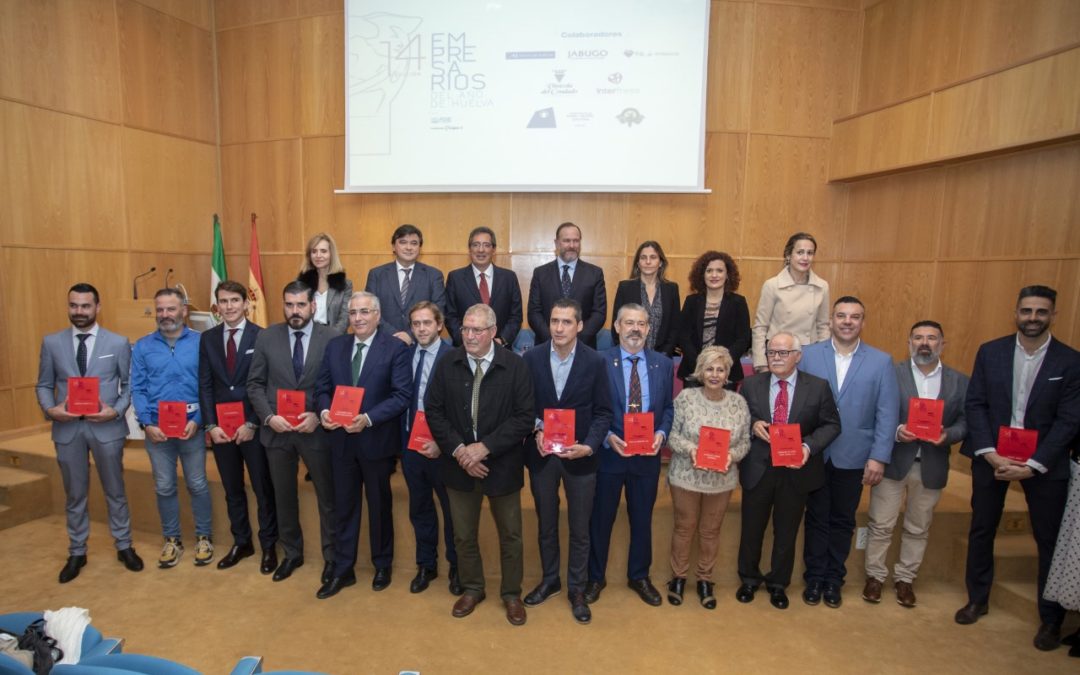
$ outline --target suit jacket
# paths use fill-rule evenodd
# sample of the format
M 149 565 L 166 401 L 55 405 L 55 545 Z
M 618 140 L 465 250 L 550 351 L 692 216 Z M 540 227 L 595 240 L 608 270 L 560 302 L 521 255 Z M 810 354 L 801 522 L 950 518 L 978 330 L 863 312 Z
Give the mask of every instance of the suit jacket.
M 347 333 L 349 326 L 348 309 L 348 304 L 353 292 L 352 282 L 346 278 L 345 271 L 327 275 L 328 288 L 326 300 L 327 306 L 327 324 L 339 334 Z M 298 279 L 314 289 L 318 290 L 318 271 L 313 269 L 298 275 Z
M 413 383 L 409 401 L 409 407 L 401 417 L 402 449 L 407 451 L 407 445 L 413 419 L 417 410 L 419 409 L 420 393 L 413 366 L 413 360 L 419 347 L 419 343 L 414 343 L 409 349 L 410 378 Z M 435 366 L 439 360 L 454 349 L 444 340 L 440 338 L 438 351 L 434 363 L 430 364 L 428 387 L 435 371 Z
M 492 273 L 490 305 L 496 315 L 497 336 L 502 339 L 505 346 L 511 347 L 520 330 L 522 319 L 522 302 L 519 282 L 516 274 L 510 270 L 491 265 L 489 269 Z M 446 325 L 454 346 L 462 346 L 461 327 L 464 315 L 468 308 L 481 302 L 479 291 L 473 272 L 473 267 L 469 266 L 451 271 L 447 276 L 446 293 Z
M 751 334 L 748 307 L 744 297 L 736 293 L 725 293 L 720 306 L 715 336 L 711 344 L 728 348 L 734 362 L 729 375 L 729 381 L 736 384 L 744 377 L 740 361 L 742 356 L 751 347 Z M 693 374 L 698 356 L 703 348 L 702 337 L 706 299 L 704 294 L 697 293 L 686 296 L 679 322 L 680 337 L 679 344 L 683 355 L 677 375 L 684 380 Z
M 317 413 L 315 402 L 315 388 L 324 352 L 328 342 L 338 335 L 330 326 L 315 323 L 306 353 L 304 367 L 300 380 L 296 379 L 292 365 L 292 349 L 291 331 L 287 323 L 277 323 L 263 330 L 258 335 L 246 385 L 249 400 L 260 423 L 260 439 L 265 448 L 285 445 L 286 438 L 297 439 L 307 447 L 318 447 L 322 444 L 325 433 L 320 424 L 312 434 L 289 432 L 283 435 L 274 431 L 264 422 L 277 412 L 277 393 L 279 389 L 303 390 L 306 394 L 305 410 Z
M 798 469 L 787 469 L 793 472 L 795 486 L 802 493 L 812 492 L 825 484 L 824 450 L 841 434 L 841 418 L 828 383 L 824 380 L 804 372 L 797 372 L 793 397 L 789 406 L 788 423 L 799 424 L 803 440 L 810 450 L 810 456 L 805 465 Z M 768 398 L 772 374 L 767 372 L 754 375 L 744 381 L 740 392 L 747 402 L 751 418 L 751 428 L 759 419 L 771 424 L 773 411 Z M 770 444 L 751 433 L 751 445 L 748 455 L 739 463 L 740 483 L 744 489 L 753 489 L 772 465 Z
M 216 404 L 230 402 L 243 402 L 246 421 L 258 426 L 260 422 L 248 398 L 246 384 L 254 353 L 254 345 L 262 327 L 248 320 L 237 348 L 235 372 L 230 377 L 226 367 L 225 334 L 226 324 L 222 323 L 200 334 L 199 371 L 199 391 L 202 420 L 205 425 L 218 424 Z
M 561 397 L 556 394 L 555 384 L 550 365 L 551 342 L 540 343 L 523 355 L 532 377 L 534 389 L 535 417 L 542 420 L 545 408 L 575 409 L 575 438 L 579 443 L 589 446 L 594 453 L 590 456 L 572 460 L 558 458 L 551 455 L 542 456 L 534 443 L 526 441 L 525 448 L 526 463 L 531 472 L 539 471 L 550 461 L 560 461 L 569 474 L 576 475 L 594 474 L 598 466 L 598 453 L 607 436 L 613 417 L 608 380 L 605 376 L 605 357 L 578 341 L 572 365 Z
M 578 338 L 592 348 L 596 349 L 596 335 L 601 330 L 606 319 L 607 306 L 606 299 L 606 289 L 603 270 L 597 266 L 578 259 L 572 281 L 570 296 L 581 305 L 584 328 Z M 561 261 L 557 259 L 533 269 L 528 302 L 528 324 L 535 334 L 537 343 L 551 339 L 548 325 L 551 309 L 556 301 L 562 297 Z
M 659 326 L 650 326 L 650 332 L 655 334 L 655 350 L 671 357 L 678 342 L 680 322 L 679 318 L 680 294 L 678 284 L 665 280 L 660 286 L 661 298 L 661 321 Z M 618 344 L 618 336 L 615 329 L 615 322 L 619 309 L 626 304 L 641 304 L 641 283 L 639 279 L 630 279 L 619 282 L 611 314 L 611 329 L 613 344 Z
M 92 352 L 88 356 L 86 377 L 99 377 L 100 400 L 106 405 L 117 411 L 118 417 L 107 422 L 90 422 L 80 420 L 64 423 L 53 421 L 51 436 L 55 443 L 67 443 L 72 441 L 83 425 L 87 425 L 94 437 L 102 443 L 125 438 L 128 432 L 125 414 L 130 404 L 129 375 L 132 347 L 126 338 L 106 330 L 99 325 Z M 41 345 L 38 377 L 35 389 L 38 402 L 43 412 L 67 399 L 67 379 L 79 376 L 71 327 L 45 336 Z
M 1069 477 L 1068 457 L 1070 450 L 1078 445 L 1077 433 L 1080 428 L 1080 353 L 1052 337 L 1044 359 L 1035 379 L 1025 411 L 1024 428 L 1038 430 L 1036 451 L 1032 459 L 1047 469 L 1047 478 L 1066 481 Z M 965 403 L 969 437 L 961 452 L 969 457 L 979 449 L 996 447 L 999 427 L 1010 425 L 1012 413 L 1013 369 L 1012 365 L 1016 339 L 1015 333 L 983 344 L 977 353 Z
M 644 353 L 648 370 L 648 384 L 650 396 L 650 409 L 654 422 L 654 432 L 663 432 L 666 437 L 670 435 L 674 414 L 673 392 L 674 374 L 673 361 L 667 356 L 655 351 L 645 349 Z M 610 432 L 621 438 L 625 436 L 623 415 L 627 412 L 627 392 L 624 380 L 620 346 L 615 346 L 602 352 L 607 373 L 609 389 L 613 404 L 613 414 Z M 661 455 L 624 457 L 612 449 L 605 440 L 599 452 L 599 471 L 604 473 L 658 476 L 661 468 Z
M 410 278 L 410 287 L 405 303 L 401 302 L 399 280 L 396 263 L 393 261 L 369 270 L 364 290 L 378 296 L 380 303 L 381 327 L 392 333 L 401 332 L 412 334 L 408 313 L 410 308 L 419 301 L 426 300 L 433 302 L 446 314 L 446 301 L 443 276 L 440 270 L 419 262 L 415 262 Z
M 490 471 L 480 482 L 485 495 L 500 496 L 520 490 L 523 485 L 523 440 L 532 431 L 534 424 L 533 386 L 528 368 L 522 358 L 508 349 L 495 348 L 492 362 L 480 384 L 478 426 L 475 438 L 472 431 L 471 404 L 474 375 L 469 366 L 465 349 L 461 346 L 437 361 L 425 395 L 425 411 L 431 432 L 442 453 L 440 457 L 441 475 L 446 486 L 459 491 L 472 491 L 478 480 L 468 475 L 450 454 L 461 445 L 481 441 L 491 454 L 483 461 Z
M 946 437 L 945 445 L 939 447 L 927 441 L 895 442 L 890 463 L 885 470 L 885 477 L 894 480 L 904 480 L 915 461 L 916 455 L 920 454 L 921 478 L 924 486 L 930 489 L 940 489 L 946 486 L 949 469 L 949 456 L 952 444 L 962 441 L 968 433 L 964 405 L 969 379 L 966 375 L 942 364 L 941 388 L 937 398 L 945 402 L 942 423 Z M 896 374 L 900 398 L 899 423 L 907 424 L 910 398 L 919 396 L 912 371 L 912 361 L 909 359 L 896 363 Z
M 842 469 L 862 469 L 870 459 L 889 464 L 899 418 L 899 394 L 893 362 L 890 356 L 862 342 L 854 354 L 842 388 L 838 390 L 833 341 L 829 339 L 803 348 L 799 369 L 828 381 L 841 416 L 842 432 L 825 450 L 825 460 Z
M 401 448 L 400 417 L 408 408 L 413 386 L 410 362 L 411 349 L 400 340 L 380 329 L 374 335 L 355 386 L 363 387 L 364 391 L 360 412 L 368 416 L 372 426 L 352 435 L 341 428 L 328 432 L 330 447 L 356 451 L 361 459 L 371 460 L 392 457 L 399 453 Z M 352 375 L 352 359 L 355 336 L 348 334 L 335 337 L 328 342 L 322 358 L 316 389 L 317 411 L 329 410 L 337 385 L 354 386 Z

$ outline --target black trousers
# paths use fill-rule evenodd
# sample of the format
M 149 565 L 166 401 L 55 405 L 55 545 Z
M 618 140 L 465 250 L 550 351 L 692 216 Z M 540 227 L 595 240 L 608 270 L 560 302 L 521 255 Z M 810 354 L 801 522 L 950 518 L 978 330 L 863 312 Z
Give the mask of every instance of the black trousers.
M 366 497 L 368 509 L 369 541 L 372 565 L 376 568 L 388 568 L 392 566 L 394 538 L 390 476 L 394 469 L 396 457 L 369 460 L 361 458 L 357 450 L 334 447 L 330 453 L 334 488 L 334 514 L 336 525 L 334 544 L 335 556 L 335 576 L 343 576 L 354 569 L 356 563 L 362 512 L 361 497 Z
M 568 539 L 567 588 L 570 593 L 582 592 L 588 579 L 588 568 L 590 547 L 589 534 L 590 517 L 592 513 L 596 484 L 596 473 L 576 475 L 567 472 L 561 460 L 554 458 L 547 461 L 539 472 L 530 470 L 530 486 L 534 499 L 538 520 L 538 544 L 544 583 L 560 582 L 560 563 L 561 559 L 559 530 L 560 508 L 559 485 L 561 481 L 567 499 Z
M 805 568 L 804 577 L 808 583 L 830 583 L 842 587 L 846 573 L 845 561 L 849 555 L 856 522 L 856 514 L 862 491 L 863 469 L 839 469 L 829 460 L 826 464 L 826 481 L 824 486 L 810 493 L 807 499 L 805 518 L 804 557 Z
M 409 515 L 416 539 L 416 565 L 428 569 L 437 569 L 439 528 L 439 518 L 435 503 L 437 497 L 442 509 L 443 519 L 443 532 L 446 560 L 452 566 L 457 564 L 457 560 L 448 494 L 440 475 L 440 460 L 427 458 L 411 450 L 405 450 L 402 457 L 402 469 L 409 493 Z
M 265 551 L 272 549 L 278 541 L 278 528 L 273 485 L 266 453 L 257 435 L 249 441 L 241 444 L 234 443 L 216 444 L 212 446 L 215 462 L 223 485 L 231 533 L 236 545 L 251 544 L 253 535 L 249 514 L 247 495 L 244 478 L 245 466 L 256 501 L 259 529 L 258 536 L 261 549 Z
M 790 584 L 795 560 L 795 546 L 807 499 L 807 494 L 796 489 L 794 485 L 795 470 L 785 468 L 775 468 L 770 466 L 756 485 L 751 490 L 743 489 L 741 513 L 741 533 L 738 556 L 738 573 L 742 583 L 758 586 L 764 583 L 768 589 L 784 589 Z M 761 571 L 760 562 L 765 532 L 771 518 L 773 525 L 773 540 L 771 554 L 770 571 L 764 575 Z

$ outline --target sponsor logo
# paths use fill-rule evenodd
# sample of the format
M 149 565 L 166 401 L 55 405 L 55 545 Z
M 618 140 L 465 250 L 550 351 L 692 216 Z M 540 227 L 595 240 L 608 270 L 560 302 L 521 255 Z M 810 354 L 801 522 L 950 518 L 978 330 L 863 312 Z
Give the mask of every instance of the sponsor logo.
M 610 83 L 617 85 L 621 83 L 623 79 L 623 75 L 619 72 L 614 72 L 609 75 L 607 79 Z
M 550 108 L 541 109 L 534 112 L 526 128 L 556 128 L 556 123 L 554 109 Z
M 553 71 L 553 73 L 555 78 L 557 82 L 561 83 L 566 73 L 565 69 L 557 69 Z
M 644 117 L 636 108 L 625 108 L 616 118 L 619 122 L 631 127 L 635 124 L 639 124 L 643 121 Z
M 568 51 L 568 58 L 572 60 L 599 60 L 606 59 L 609 51 L 602 49 L 576 49 Z
M 550 59 L 556 58 L 556 51 L 509 51 L 505 53 L 505 60 Z

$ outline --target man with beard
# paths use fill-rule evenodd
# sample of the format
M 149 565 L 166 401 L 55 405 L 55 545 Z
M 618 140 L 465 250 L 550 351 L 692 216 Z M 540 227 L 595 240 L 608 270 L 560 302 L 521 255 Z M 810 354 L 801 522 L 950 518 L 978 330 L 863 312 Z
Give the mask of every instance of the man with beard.
M 1057 648 L 1065 609 L 1042 596 L 1067 498 L 1070 451 L 1076 447 L 1080 418 L 1080 353 L 1052 337 L 1049 330 L 1056 314 L 1056 290 L 1038 285 L 1021 288 L 1014 316 L 1018 332 L 983 344 L 977 354 L 965 402 L 969 436 L 962 453 L 972 458 L 972 514 L 965 574 L 969 602 L 954 615 L 957 624 L 971 624 L 987 613 L 994 568 L 993 553 L 994 541 L 1010 482 L 1019 480 L 1027 502 L 1033 535 L 1038 548 L 1038 607 L 1041 623 L 1033 642 L 1036 648 L 1047 651 Z M 1036 431 L 1034 454 L 1024 462 L 1002 456 L 1006 448 L 999 447 L 1000 433 L 1007 428 Z
M 193 563 L 199 566 L 208 565 L 213 560 L 212 529 L 212 506 L 205 468 L 206 450 L 201 429 L 202 424 L 199 403 L 199 334 L 185 325 L 188 310 L 181 292 L 173 288 L 164 288 L 155 293 L 155 313 L 158 330 L 136 341 L 132 355 L 131 381 L 132 399 L 138 421 L 146 434 L 146 447 L 151 461 L 158 507 L 165 542 L 158 563 L 161 569 L 174 567 L 183 555 L 177 476 L 177 460 L 183 465 L 184 478 L 191 499 L 195 525 L 196 545 Z M 163 402 L 179 402 L 186 406 L 186 423 L 180 435 L 166 435 L 159 418 L 159 404 Z
M 557 227 L 555 241 L 557 259 L 534 269 L 529 294 L 527 318 L 530 328 L 534 331 L 537 344 L 551 339 L 548 323 L 552 307 L 558 298 L 571 298 L 577 301 L 581 308 L 583 328 L 578 338 L 591 348 L 596 349 L 596 336 L 603 326 L 606 316 L 606 288 L 602 268 L 580 260 L 581 229 L 572 222 L 564 222 Z
M 325 435 L 315 411 L 315 388 L 326 344 L 339 334 L 335 329 L 312 321 L 315 309 L 314 290 L 302 282 L 293 280 L 283 290 L 284 323 L 276 324 L 258 333 L 247 383 L 248 397 L 261 424 L 260 438 L 265 449 L 274 490 L 279 536 L 284 556 L 273 576 L 274 581 L 285 581 L 304 561 L 304 545 L 298 510 L 297 475 L 299 459 L 303 459 L 315 489 L 320 520 L 320 539 L 324 562 L 321 581 L 324 585 L 331 579 L 335 560 L 333 538 L 335 529 L 332 473 Z M 305 408 L 294 425 L 278 412 L 278 390 L 303 391 Z
M 911 609 L 917 605 L 913 585 L 925 552 L 933 513 L 948 479 L 950 447 L 966 437 L 967 428 L 964 405 L 969 377 L 944 365 L 940 358 L 945 342 L 942 325 L 934 321 L 922 320 L 912 326 L 908 341 L 910 359 L 895 364 L 900 397 L 899 419 L 903 422 L 897 427 L 891 460 L 880 483 L 872 489 L 869 508 L 868 539 L 865 560 L 866 580 L 862 598 L 871 603 L 880 603 L 883 585 L 888 575 L 886 560 L 895 524 L 903 506 L 904 521 L 899 558 L 894 568 L 894 587 L 898 604 Z M 908 429 L 909 405 L 912 398 L 943 400 L 942 428 L 932 441 L 916 435 L 917 429 Z
M 36 392 L 39 404 L 47 418 L 52 421 L 52 436 L 65 488 L 69 557 L 59 576 L 59 583 L 66 583 L 76 578 L 87 560 L 87 542 L 90 525 L 88 510 L 89 471 L 88 452 L 92 454 L 106 499 L 110 530 L 115 542 L 118 559 L 131 571 L 141 571 L 143 563 L 132 546 L 130 517 L 123 479 L 123 449 L 127 428 L 123 416 L 131 401 L 128 380 L 131 353 L 128 340 L 99 326 L 96 320 L 100 307 L 98 290 L 88 283 L 77 283 L 68 292 L 68 316 L 72 327 L 46 336 L 42 343 Z M 99 404 L 97 412 L 81 414 L 67 412 L 68 380 L 73 377 L 97 377 L 99 382 Z

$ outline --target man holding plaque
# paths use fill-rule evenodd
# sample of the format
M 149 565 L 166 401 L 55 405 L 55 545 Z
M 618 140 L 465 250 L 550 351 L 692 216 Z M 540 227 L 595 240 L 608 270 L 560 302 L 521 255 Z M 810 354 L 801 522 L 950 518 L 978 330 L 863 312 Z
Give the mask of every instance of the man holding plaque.
M 228 569 L 255 553 L 244 478 L 245 467 L 256 499 L 259 528 L 258 536 L 262 553 L 260 568 L 261 574 L 271 574 L 277 567 L 276 547 L 278 531 L 273 488 L 265 451 L 257 435 L 258 419 L 248 399 L 246 384 L 257 337 L 263 328 L 245 319 L 249 304 L 247 289 L 236 281 L 224 279 L 215 290 L 216 305 L 223 322 L 200 335 L 199 380 L 200 408 L 224 490 L 231 531 L 234 539 L 233 545 L 217 564 L 218 569 Z
M 130 401 L 128 382 L 131 351 L 128 340 L 101 327 L 97 322 L 100 301 L 97 289 L 88 283 L 76 283 L 68 292 L 68 318 L 73 327 L 45 336 L 42 342 L 36 391 L 38 403 L 52 424 L 52 436 L 65 488 L 69 558 L 59 574 L 59 583 L 66 583 L 75 579 L 87 561 L 87 542 L 90 525 L 88 512 L 89 470 L 88 453 L 92 454 L 106 500 L 110 532 L 114 539 L 118 559 L 130 571 L 143 570 L 143 562 L 133 549 L 129 509 L 124 485 L 122 464 L 124 440 L 127 433 L 124 415 Z M 82 382 L 82 403 L 73 400 L 72 389 L 77 382 Z
M 194 563 L 199 566 L 208 565 L 213 560 L 211 497 L 205 471 L 205 446 L 201 429 L 201 413 L 199 405 L 199 334 L 186 326 L 187 306 L 181 291 L 165 287 L 155 294 L 155 314 L 158 330 L 137 341 L 132 352 L 131 384 L 132 400 L 140 427 L 145 430 L 147 450 L 151 461 L 158 507 L 165 542 L 158 563 L 160 568 L 171 568 L 178 563 L 184 551 L 181 536 L 180 508 L 177 492 L 177 460 L 183 465 L 184 478 L 191 499 L 195 525 L 196 543 Z
M 629 303 L 621 306 L 614 322 L 619 344 L 603 352 L 613 411 L 611 427 L 600 450 L 592 517 L 590 524 L 589 580 L 586 586 L 585 598 L 590 604 L 596 602 L 606 585 L 606 570 L 612 531 L 624 490 L 630 530 L 630 540 L 627 565 L 628 586 L 647 604 L 658 607 L 662 602 L 660 594 L 650 580 L 652 556 L 652 514 L 657 495 L 661 462 L 660 451 L 670 433 L 674 414 L 673 398 L 674 366 L 670 357 L 644 347 L 650 327 L 648 313 L 641 304 Z
M 896 363 L 896 373 L 900 394 L 900 424 L 896 431 L 892 456 L 881 483 L 872 488 L 869 509 L 868 538 L 865 560 L 866 582 L 862 596 L 868 603 L 880 602 L 884 582 L 888 575 L 886 560 L 895 524 L 903 506 L 904 522 L 899 559 L 894 567 L 895 591 L 898 604 L 910 608 L 916 605 L 913 584 L 925 552 L 934 509 L 948 480 L 950 446 L 963 440 L 967 432 L 964 404 L 969 377 L 944 365 L 940 358 L 945 342 L 942 326 L 938 322 L 925 320 L 913 324 L 908 339 L 910 359 Z
M 315 386 L 326 344 L 339 334 L 335 329 L 312 321 L 315 310 L 315 290 L 298 280 L 285 285 L 283 292 L 284 322 L 273 325 L 260 332 L 256 340 L 247 383 L 247 394 L 261 426 L 260 440 L 265 449 L 274 491 L 279 537 L 284 556 L 273 576 L 274 582 L 286 580 L 304 561 L 304 541 L 299 519 L 297 477 L 299 460 L 303 458 L 316 493 L 320 523 L 320 540 L 324 563 L 321 580 L 324 584 L 331 578 L 334 562 L 334 488 L 325 431 L 321 428 L 315 409 Z
M 372 587 L 377 592 L 390 586 L 394 539 L 390 479 L 401 444 L 400 417 L 408 409 L 412 388 L 409 347 L 387 331 L 380 330 L 380 300 L 369 292 L 354 292 L 348 304 L 348 314 L 353 333 L 339 336 L 329 341 L 323 356 L 316 391 L 320 419 L 328 434 L 334 490 L 335 541 L 335 567 L 331 577 L 318 589 L 317 598 L 325 599 L 356 583 L 355 567 L 361 521 L 361 498 L 366 492 L 371 560 L 375 570 Z M 359 395 L 342 416 L 339 398 L 350 389 Z
M 1067 498 L 1070 451 L 1076 447 L 1080 425 L 1080 353 L 1052 337 L 1049 330 L 1056 315 L 1056 290 L 1038 285 L 1020 289 L 1014 317 L 1018 332 L 983 344 L 977 354 L 965 404 L 969 436 L 961 453 L 972 457 L 972 516 L 966 566 L 967 604 L 955 614 L 956 623 L 971 624 L 987 613 L 994 566 L 993 557 L 994 540 L 1010 481 L 1019 481 L 1026 497 L 1033 535 L 1038 547 L 1038 607 L 1041 623 L 1033 645 L 1043 651 L 1057 648 L 1065 609 L 1042 597 Z
M 453 349 L 440 338 L 445 318 L 436 304 L 430 301 L 422 301 L 415 304 L 410 311 L 411 328 L 416 341 L 411 351 L 411 367 L 413 387 L 409 408 L 402 418 L 403 443 L 402 468 L 409 494 L 409 516 L 415 534 L 417 574 L 410 584 L 410 593 L 422 593 L 437 576 L 439 518 L 433 495 L 437 498 L 442 510 L 445 554 L 449 567 L 449 589 L 453 595 L 460 596 L 463 591 L 458 575 L 449 500 L 440 472 L 440 462 L 436 461 L 442 453 L 432 436 L 426 421 L 424 399 L 435 363 Z
M 796 541 L 808 494 L 825 484 L 824 450 L 841 432 L 840 416 L 827 380 L 796 370 L 802 356 L 800 340 L 791 333 L 783 332 L 771 337 L 766 354 L 769 372 L 756 374 L 744 380 L 741 392 L 747 402 L 751 418 L 751 448 L 740 464 L 740 481 L 743 489 L 738 567 L 741 585 L 736 594 L 738 602 L 751 603 L 758 588 L 764 584 L 769 592 L 771 605 L 784 610 L 789 604 L 785 589 L 790 583 L 794 566 Z M 780 427 L 790 427 L 798 443 L 798 460 L 788 464 L 779 447 Z M 770 571 L 763 574 L 760 569 L 761 550 L 772 513 L 773 535 Z
M 591 612 L 584 597 L 589 553 L 589 524 L 594 500 L 598 450 L 607 434 L 612 418 L 612 409 L 604 358 L 577 338 L 583 327 L 580 304 L 571 298 L 559 298 L 552 306 L 548 322 L 550 341 L 540 343 L 523 355 L 533 380 L 536 419 L 535 444 L 526 443 L 525 454 L 538 520 L 538 540 L 543 576 L 537 587 L 523 598 L 526 606 L 537 606 L 560 591 L 559 488 L 561 482 L 566 495 L 569 538 L 567 589 L 573 618 L 584 625 L 591 621 Z

